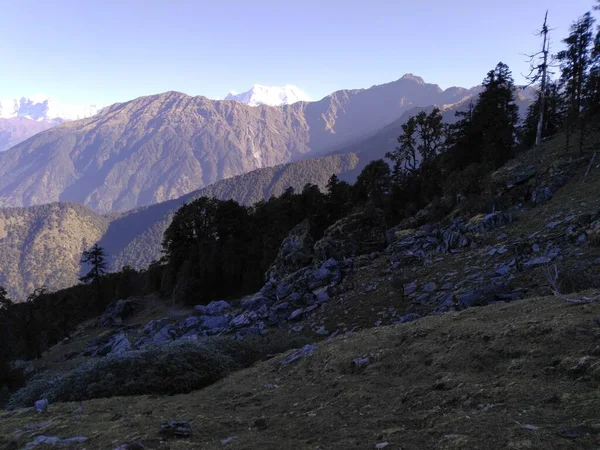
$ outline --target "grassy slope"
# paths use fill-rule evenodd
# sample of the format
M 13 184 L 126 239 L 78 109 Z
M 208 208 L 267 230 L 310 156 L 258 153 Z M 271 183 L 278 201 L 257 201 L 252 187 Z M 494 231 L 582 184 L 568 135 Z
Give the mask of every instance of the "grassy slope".
M 238 373 L 201 391 L 172 397 L 146 397 L 100 399 L 77 404 L 69 403 L 52 405 L 45 415 L 22 411 L 0 416 L 0 436 L 11 437 L 15 430 L 29 424 L 50 421 L 42 429 L 23 433 L 17 437 L 19 446 L 39 434 L 67 437 L 83 435 L 91 439 L 80 449 L 111 449 L 121 443 L 136 440 L 146 441 L 147 448 L 223 448 L 220 439 L 235 437 L 226 448 L 364 449 L 375 448 L 376 443 L 389 442 L 388 448 L 502 449 L 507 448 L 564 449 L 600 446 L 600 422 L 597 413 L 600 402 L 600 325 L 597 321 L 600 303 L 572 306 L 553 298 L 538 298 L 427 318 L 413 323 L 367 330 L 351 336 L 320 344 L 317 352 L 299 362 L 281 369 L 279 357 Z M 172 418 L 191 420 L 195 433 L 192 437 L 160 445 L 158 425 Z M 372 364 L 361 370 L 352 368 L 352 360 L 360 356 L 370 357 Z M 258 418 L 266 419 L 267 429 L 259 430 L 253 423 Z M 81 405 L 83 413 L 74 412 Z

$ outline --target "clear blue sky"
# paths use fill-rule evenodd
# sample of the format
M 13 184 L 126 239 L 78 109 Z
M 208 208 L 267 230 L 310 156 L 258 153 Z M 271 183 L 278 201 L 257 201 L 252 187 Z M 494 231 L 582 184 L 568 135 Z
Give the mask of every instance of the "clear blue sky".
M 444 87 L 458 85 L 469 87 L 480 83 L 488 70 L 501 60 L 509 65 L 518 81 L 527 67 L 521 54 L 537 50 L 540 43 L 532 32 L 540 26 L 547 7 L 556 50 L 573 20 L 590 9 L 595 0 L 410 0 L 101 0 L 4 0 L 0 8 L 0 98 L 44 93 L 64 102 L 102 105 L 169 90 L 221 99 L 230 90 L 244 91 L 254 83 L 272 85 L 295 84 L 315 99 L 341 88 L 363 88 L 397 79 L 405 73 L 412 72 Z

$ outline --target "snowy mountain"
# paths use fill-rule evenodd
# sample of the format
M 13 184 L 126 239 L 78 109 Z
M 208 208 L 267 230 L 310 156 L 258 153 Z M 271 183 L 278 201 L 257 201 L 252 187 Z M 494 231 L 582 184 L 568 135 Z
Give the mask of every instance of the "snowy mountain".
M 311 101 L 308 95 L 297 87 L 292 85 L 278 86 L 266 86 L 254 84 L 251 89 L 245 92 L 239 93 L 232 91 L 225 97 L 225 100 L 234 100 L 252 106 L 267 105 L 274 106 L 278 106 L 295 103 L 301 101 Z
M 81 119 L 89 117 L 98 113 L 101 108 L 94 105 L 71 105 L 60 103 L 49 97 L 39 94 L 31 97 L 22 97 L 18 99 L 0 99 L 0 118 L 4 119 L 21 118 L 25 118 L 40 121 L 55 121 L 60 122 Z

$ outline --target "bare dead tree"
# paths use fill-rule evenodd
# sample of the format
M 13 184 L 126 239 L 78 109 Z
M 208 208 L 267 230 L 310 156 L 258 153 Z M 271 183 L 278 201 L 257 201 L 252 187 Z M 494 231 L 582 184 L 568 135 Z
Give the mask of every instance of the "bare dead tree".
M 530 82 L 529 86 L 540 83 L 539 100 L 539 106 L 538 121 L 536 133 L 535 146 L 539 146 L 542 140 L 544 120 L 546 93 L 550 73 L 549 68 L 552 62 L 549 62 L 550 42 L 549 36 L 550 30 L 547 23 L 548 11 L 546 11 L 543 25 L 541 30 L 535 34 L 543 38 L 542 50 L 534 54 L 528 55 L 530 67 L 530 72 L 525 78 Z
M 560 292 L 559 285 L 559 271 L 558 267 L 554 264 L 553 269 L 549 266 L 547 266 L 547 273 L 549 286 L 555 296 L 568 303 L 575 304 L 583 304 L 590 303 L 595 301 L 600 300 L 600 295 L 593 297 L 584 297 L 577 299 L 568 298 Z

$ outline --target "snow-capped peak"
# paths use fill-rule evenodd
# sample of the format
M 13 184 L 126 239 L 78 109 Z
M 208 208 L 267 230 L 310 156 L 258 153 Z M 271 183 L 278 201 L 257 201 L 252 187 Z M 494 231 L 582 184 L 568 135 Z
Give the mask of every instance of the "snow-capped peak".
M 71 105 L 60 103 L 49 97 L 42 94 L 36 94 L 29 97 L 24 97 L 12 99 L 0 99 L 0 118 L 9 118 L 22 117 L 35 120 L 64 121 L 75 120 L 89 117 L 99 112 L 101 108 L 94 105 Z
M 297 87 L 292 85 L 278 86 L 265 86 L 258 84 L 254 84 L 251 89 L 245 92 L 239 93 L 232 91 L 225 97 L 225 100 L 233 100 L 253 106 L 265 105 L 278 106 L 295 103 L 301 101 L 311 101 L 308 95 Z

